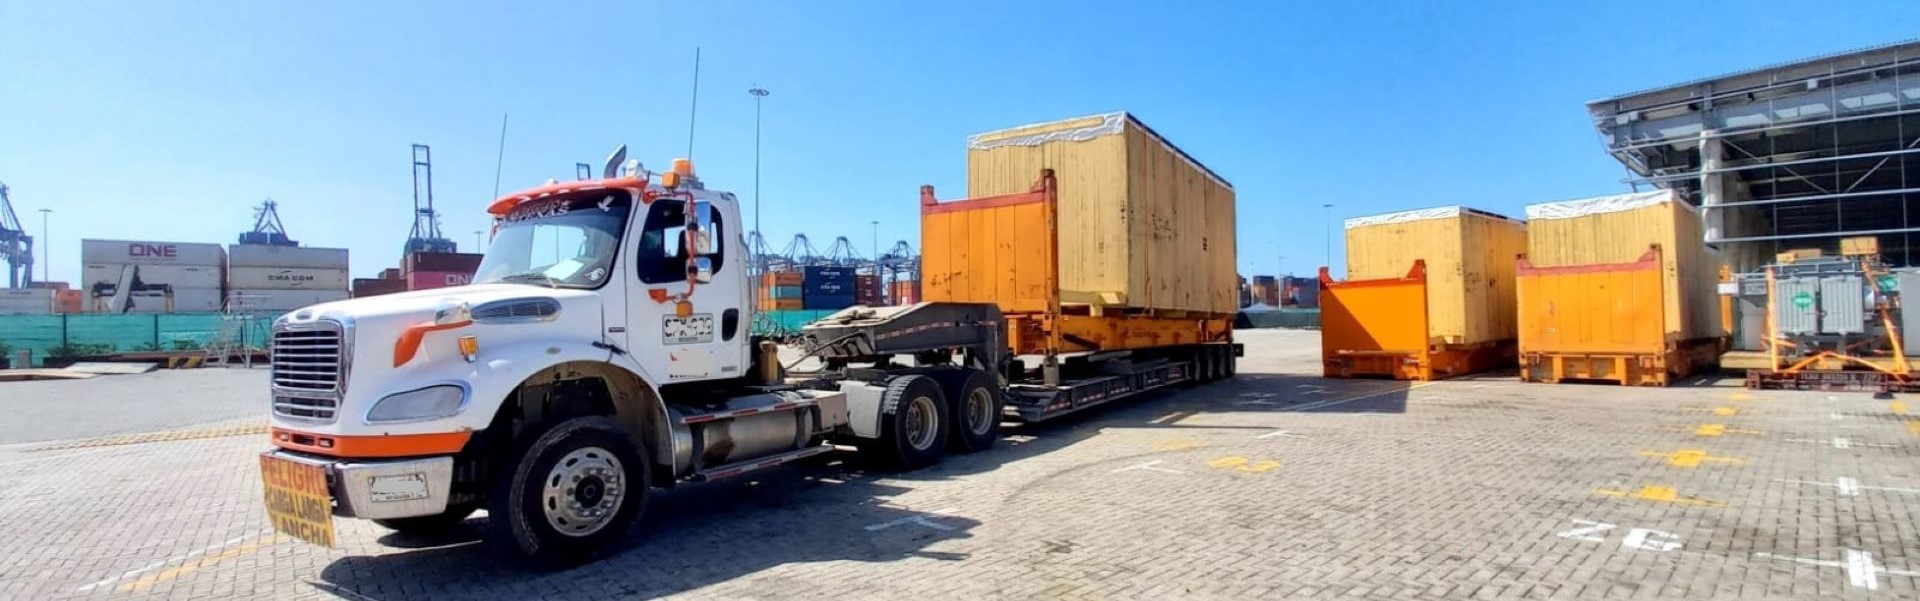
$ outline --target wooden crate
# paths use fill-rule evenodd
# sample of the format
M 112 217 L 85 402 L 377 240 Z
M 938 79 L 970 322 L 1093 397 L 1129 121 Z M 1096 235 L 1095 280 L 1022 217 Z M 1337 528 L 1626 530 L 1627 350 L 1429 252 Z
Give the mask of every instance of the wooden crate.
M 1345 229 L 1348 280 L 1374 280 L 1402 277 L 1415 261 L 1424 261 L 1427 276 L 1428 336 L 1435 344 L 1466 345 L 1515 340 L 1517 333 L 1514 309 L 1514 273 L 1516 258 L 1527 249 L 1527 226 L 1508 217 L 1464 207 L 1450 206 L 1347 219 Z
M 980 134 L 968 138 L 968 197 L 980 197 L 1027 192 L 1042 169 L 1056 170 L 1059 194 L 1059 284 L 1064 304 L 1091 307 L 1096 312 L 1112 309 L 1140 309 L 1229 316 L 1237 311 L 1235 258 L 1234 193 L 1232 186 L 1127 113 L 1111 113 Z M 924 274 L 927 298 L 969 295 L 938 292 L 950 278 L 965 277 L 976 284 L 988 274 Z M 1033 254 L 1022 248 L 982 249 L 974 253 L 996 252 L 1010 256 Z M 1015 242 L 1015 246 L 1040 244 L 1038 239 Z
M 1716 290 L 1722 261 L 1719 253 L 1705 246 L 1701 219 L 1691 206 L 1675 197 L 1671 191 L 1657 191 L 1530 205 L 1525 209 L 1528 217 L 1527 260 L 1532 266 L 1541 268 L 1636 263 L 1653 247 L 1659 247 L 1665 335 L 1674 342 L 1716 338 L 1724 335 L 1719 312 L 1719 298 Z

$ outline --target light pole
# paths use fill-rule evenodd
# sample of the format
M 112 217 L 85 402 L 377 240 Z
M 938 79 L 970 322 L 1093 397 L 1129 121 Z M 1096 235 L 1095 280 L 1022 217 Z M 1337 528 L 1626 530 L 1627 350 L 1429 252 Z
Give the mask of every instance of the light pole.
M 761 167 L 761 101 L 771 93 L 767 90 L 756 86 L 749 89 L 748 93 L 755 98 L 754 200 L 754 232 L 763 232 L 760 219 L 761 209 L 760 183 Z M 765 272 L 765 258 L 758 256 L 756 248 L 755 266 L 760 272 Z
M 1325 247 L 1325 253 L 1323 263 L 1331 272 L 1331 230 L 1330 209 L 1333 205 L 1329 203 L 1322 205 L 1323 209 L 1323 215 Z
M 39 259 L 43 266 L 43 276 L 42 281 L 46 282 L 50 281 L 50 262 L 47 258 L 51 255 L 48 250 L 50 243 L 50 238 L 48 234 L 48 223 L 49 215 L 53 210 L 46 208 L 42 208 L 38 210 L 43 215 L 43 234 L 41 238 L 41 249 Z
M 873 258 L 877 263 L 880 257 L 878 250 L 878 237 L 877 233 L 879 222 L 876 220 L 871 221 L 872 231 L 872 238 Z
M 473 232 L 476 237 L 476 242 L 475 249 L 484 252 L 484 247 L 483 230 L 476 230 Z

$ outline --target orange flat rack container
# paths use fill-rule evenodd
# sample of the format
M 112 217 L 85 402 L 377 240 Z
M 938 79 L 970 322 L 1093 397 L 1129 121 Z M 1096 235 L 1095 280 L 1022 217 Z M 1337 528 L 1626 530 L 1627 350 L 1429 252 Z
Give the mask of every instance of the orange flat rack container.
M 1520 329 L 1519 347 L 1522 380 L 1535 382 L 1598 381 L 1630 385 L 1664 386 L 1716 361 L 1722 349 L 1720 339 L 1688 340 L 1679 335 L 1678 326 L 1667 323 L 1668 305 L 1661 248 L 1655 244 L 1636 262 L 1537 267 L 1522 258 L 1517 269 L 1517 294 Z
M 1062 306 L 1060 280 L 1057 181 L 1053 170 L 1042 170 L 1038 182 L 1027 192 L 948 201 L 937 201 L 930 185 L 921 188 L 922 242 L 921 282 L 923 301 L 986 302 L 998 304 L 1008 321 L 1008 343 L 1017 355 L 1056 355 L 1067 352 L 1140 349 L 1231 340 L 1231 315 L 1169 316 L 1147 313 L 1104 312 L 1093 306 Z
M 1404 380 L 1431 380 L 1484 371 L 1512 361 L 1512 346 L 1495 344 L 1451 345 L 1433 334 L 1425 260 L 1415 260 L 1405 277 L 1335 282 L 1325 266 L 1320 269 L 1320 309 L 1324 376 L 1332 378 L 1376 377 Z

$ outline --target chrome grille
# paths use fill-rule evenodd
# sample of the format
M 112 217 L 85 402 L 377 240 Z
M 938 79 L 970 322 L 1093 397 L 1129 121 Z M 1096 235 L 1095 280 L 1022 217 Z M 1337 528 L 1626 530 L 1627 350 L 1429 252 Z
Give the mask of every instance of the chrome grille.
M 293 329 L 278 329 L 273 333 L 271 373 L 274 413 L 286 417 L 311 420 L 332 421 L 335 417 L 340 392 L 344 389 L 346 352 L 343 328 L 333 322 L 321 321 L 312 326 Z

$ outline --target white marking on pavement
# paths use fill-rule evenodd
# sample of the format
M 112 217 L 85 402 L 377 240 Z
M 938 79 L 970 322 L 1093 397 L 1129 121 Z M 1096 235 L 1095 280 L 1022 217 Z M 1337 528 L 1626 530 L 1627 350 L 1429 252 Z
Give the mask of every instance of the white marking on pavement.
M 1249 401 L 1240 401 L 1235 404 L 1245 406 L 1269 406 L 1277 404 L 1273 402 L 1265 400 L 1251 400 Z
M 1555 534 L 1559 537 L 1590 542 L 1605 542 L 1605 535 L 1596 533 L 1604 533 L 1613 529 L 1616 525 L 1580 519 L 1572 520 L 1581 526 Z
M 255 539 L 272 533 L 272 529 L 268 528 L 255 532 L 235 537 L 214 545 L 179 556 L 167 559 L 77 588 L 74 592 L 84 592 L 134 576 L 146 573 L 174 563 L 183 561 L 237 544 L 250 539 Z
M 1302 436 L 1287 430 L 1279 430 L 1261 435 L 1256 437 L 1256 439 L 1287 438 L 1302 438 Z
M 1862 550 L 1852 549 L 1847 549 L 1845 555 L 1845 563 L 1844 568 L 1849 578 L 1849 584 L 1853 586 L 1873 590 L 1878 590 L 1878 575 L 1879 567 L 1873 561 L 1871 553 Z
M 1805 444 L 1812 444 L 1829 445 L 1836 449 L 1847 450 L 1857 447 L 1893 448 L 1897 445 L 1858 442 L 1844 437 L 1836 437 L 1829 440 L 1799 439 L 1785 439 L 1785 442 Z
M 1857 496 L 1862 491 L 1882 491 L 1907 494 L 1920 494 L 1920 489 L 1862 485 L 1857 479 L 1849 477 L 1838 477 L 1834 483 L 1808 481 L 1784 479 L 1775 479 L 1778 482 L 1834 488 L 1841 496 Z
M 1329 395 L 1334 394 L 1332 391 L 1324 390 L 1311 390 L 1301 394 L 1306 395 Z
M 1299 412 L 1328 407 L 1357 401 L 1370 399 L 1396 393 L 1409 393 L 1413 390 L 1428 387 L 1436 382 L 1423 382 L 1401 389 L 1394 389 L 1375 392 L 1356 396 L 1317 402 L 1287 408 L 1281 411 L 1294 412 Z
M 1310 384 L 1298 384 L 1295 388 L 1314 389 L 1324 389 L 1325 387 L 1320 385 Z
M 1166 462 L 1163 460 L 1154 460 L 1114 470 L 1109 473 L 1119 473 L 1129 471 L 1153 471 L 1166 473 L 1181 474 L 1185 472 L 1168 468 L 1156 467 Z
M 1280 395 L 1272 393 L 1256 392 L 1240 393 L 1238 396 L 1243 398 L 1266 399 L 1274 398 Z
M 877 531 L 910 523 L 941 531 L 953 531 L 954 527 L 939 523 L 933 520 L 940 517 L 956 512 L 958 508 L 946 508 L 930 512 L 925 515 L 918 515 L 905 517 L 864 527 L 868 531 Z
M 1672 533 L 1644 528 L 1634 528 L 1628 532 L 1620 544 L 1623 549 L 1628 549 L 1664 552 L 1681 548 L 1683 544 L 1680 536 Z M 1573 519 L 1578 527 L 1555 534 L 1559 537 L 1588 542 L 1606 543 L 1607 533 L 1615 529 L 1617 525 L 1582 519 Z
M 1837 437 L 1832 440 L 1833 447 L 1837 449 L 1847 449 L 1851 447 L 1850 441 L 1848 439 L 1841 437 Z

